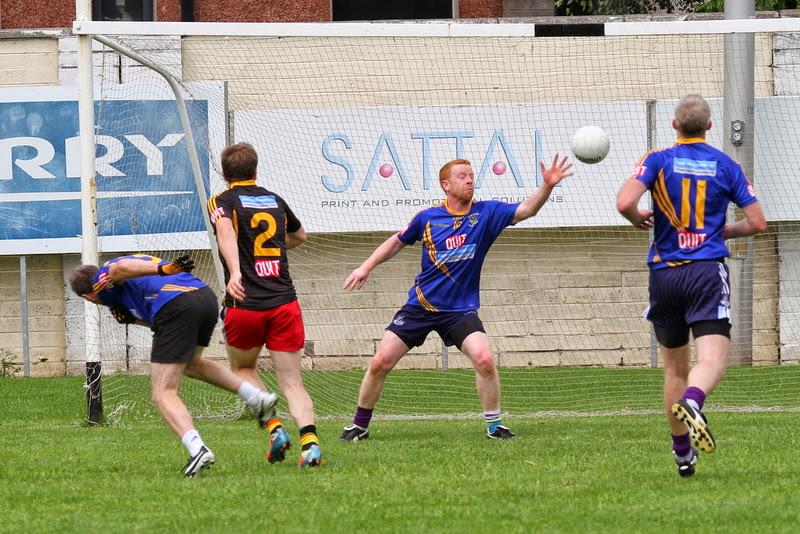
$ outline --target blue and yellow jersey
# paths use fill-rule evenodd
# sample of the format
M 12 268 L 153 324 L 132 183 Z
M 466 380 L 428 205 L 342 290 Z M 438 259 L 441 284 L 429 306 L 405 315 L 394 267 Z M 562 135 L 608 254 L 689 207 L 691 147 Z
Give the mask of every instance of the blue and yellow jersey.
M 451 312 L 478 309 L 480 305 L 480 278 L 482 266 L 487 252 L 503 229 L 511 224 L 518 204 L 509 204 L 497 201 L 473 201 L 466 212 L 452 212 L 445 202 L 419 212 L 404 230 L 398 233 L 398 239 L 407 245 L 420 241 L 423 247 L 420 273 L 416 277 L 414 286 L 410 289 L 408 304 L 420 306 L 429 311 Z
M 654 218 L 654 239 L 647 262 L 652 270 L 681 265 L 694 261 L 718 259 L 731 256 L 722 235 L 728 206 L 731 201 L 741 208 L 757 201 L 753 188 L 739 164 L 723 152 L 709 145 L 702 138 L 680 139 L 674 146 L 645 154 L 636 167 L 631 177 L 640 180 L 652 194 Z
M 131 259 L 166 265 L 169 262 L 153 256 L 141 254 L 117 257 L 103 264 L 94 278 L 94 291 L 105 305 L 120 304 L 131 311 L 135 317 L 151 325 L 154 317 L 163 305 L 172 299 L 184 293 L 194 291 L 207 286 L 202 281 L 188 273 L 182 272 L 177 274 L 164 276 L 156 275 L 128 279 L 119 284 L 114 284 L 109 278 L 108 274 L 110 266 L 123 259 Z

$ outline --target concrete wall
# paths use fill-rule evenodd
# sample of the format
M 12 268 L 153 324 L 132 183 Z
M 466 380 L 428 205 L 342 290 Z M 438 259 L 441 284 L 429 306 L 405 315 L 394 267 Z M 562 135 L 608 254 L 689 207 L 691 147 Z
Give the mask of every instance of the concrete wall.
M 708 97 L 720 96 L 723 74 L 722 37 L 698 35 L 687 40 L 682 50 L 676 51 L 670 43 L 671 36 L 644 39 L 640 37 L 605 38 L 472 38 L 462 57 L 450 52 L 452 40 L 441 38 L 420 39 L 396 37 L 361 39 L 330 37 L 313 38 L 251 39 L 224 38 L 183 40 L 184 81 L 205 80 L 213 73 L 214 79 L 228 80 L 230 109 L 258 109 L 263 106 L 261 88 L 270 87 L 270 105 L 276 108 L 365 107 L 381 104 L 395 106 L 440 105 L 474 105 L 490 103 L 541 102 L 579 102 L 613 100 L 652 100 L 683 97 L 688 88 Z M 755 96 L 771 96 L 773 91 L 771 38 L 761 34 L 756 45 Z M 320 49 L 336 49 L 336 62 L 327 60 L 319 53 Z M 441 74 L 462 72 L 467 64 L 470 74 L 467 88 L 462 76 Z M 713 57 L 695 58 L 696 50 L 715 49 Z M 645 60 L 649 68 L 638 69 Z M 721 65 L 716 69 L 709 69 L 707 65 Z
M 57 255 L 38 255 L 26 257 L 26 262 L 29 356 L 31 376 L 60 376 L 66 373 L 65 301 L 64 294 L 62 257 Z M 14 362 L 22 368 L 23 361 L 23 329 L 20 258 L 16 256 L 0 256 L 0 338 L 2 342 L 1 348 L 5 349 L 14 355 Z
M 58 40 L 48 37 L 27 38 L 20 35 L 19 38 L 0 39 L 0 86 L 27 86 L 58 85 Z

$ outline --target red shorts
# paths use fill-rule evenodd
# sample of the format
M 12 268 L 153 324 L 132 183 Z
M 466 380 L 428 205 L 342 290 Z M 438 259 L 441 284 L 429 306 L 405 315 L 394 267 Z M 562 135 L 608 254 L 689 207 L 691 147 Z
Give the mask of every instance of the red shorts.
M 291 302 L 272 309 L 263 311 L 234 308 L 224 308 L 224 332 L 227 344 L 237 349 L 244 350 L 262 346 L 266 346 L 268 350 L 291 352 L 303 350 L 305 339 L 302 313 L 297 300 Z

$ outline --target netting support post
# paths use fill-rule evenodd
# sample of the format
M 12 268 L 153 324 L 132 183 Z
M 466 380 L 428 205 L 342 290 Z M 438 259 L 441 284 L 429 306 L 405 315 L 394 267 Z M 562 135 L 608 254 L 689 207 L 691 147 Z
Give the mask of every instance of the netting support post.
M 724 35 L 724 91 L 722 124 L 717 126 L 723 129 L 723 150 L 740 163 L 747 176 L 752 180 L 754 169 L 754 134 L 755 130 L 754 101 L 755 35 L 734 33 Z M 753 365 L 753 237 L 728 241 L 731 252 L 730 265 L 731 302 L 733 326 L 731 336 L 730 365 Z M 727 0 L 725 4 L 725 19 L 746 19 L 755 17 L 754 0 L 734 1 Z M 728 218 L 731 223 L 736 216 L 732 208 Z
M 102 421 L 103 411 L 101 377 L 101 362 L 98 361 L 94 362 L 87 362 L 86 366 L 87 384 L 86 392 L 87 412 L 87 419 L 90 424 L 94 425 L 98 424 Z
M 98 265 L 98 249 L 96 198 L 95 161 L 96 149 L 95 136 L 92 46 L 91 37 L 87 35 L 77 35 L 78 94 L 79 132 L 80 144 L 81 224 L 82 264 Z M 100 348 L 100 313 L 97 305 L 85 302 L 84 313 L 85 335 L 87 409 L 87 420 L 90 425 L 98 424 L 102 421 L 101 371 Z M 76 21 L 91 21 L 92 16 L 91 0 L 76 0 Z
M 101 35 L 92 35 L 91 37 L 106 46 L 134 60 L 151 69 L 163 77 L 169 85 L 175 96 L 184 133 L 198 197 L 201 203 L 201 208 L 205 210 L 208 200 L 190 122 L 184 99 L 177 82 L 171 74 L 124 46 Z M 209 244 L 220 288 L 224 291 L 225 287 L 223 271 L 214 232 L 208 217 L 203 216 L 204 222 L 209 239 Z
M 657 140 L 657 100 L 649 100 L 647 103 L 647 150 L 654 150 L 660 141 Z M 650 323 L 650 360 L 651 368 L 658 368 L 658 344 L 652 323 Z M 652 245 L 654 238 L 654 229 L 650 228 L 648 232 L 648 243 Z M 653 204 L 652 195 L 648 195 L 650 198 L 650 204 L 649 209 L 653 211 Z
M 30 377 L 30 356 L 29 333 L 28 298 L 27 283 L 27 257 L 24 255 L 20 255 L 20 282 L 21 302 L 22 334 L 23 368 L 25 377 Z

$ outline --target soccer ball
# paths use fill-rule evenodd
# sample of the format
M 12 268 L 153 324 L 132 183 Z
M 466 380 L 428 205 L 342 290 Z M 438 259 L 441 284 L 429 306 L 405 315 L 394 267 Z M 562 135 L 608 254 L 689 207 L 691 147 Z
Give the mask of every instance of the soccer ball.
M 607 155 L 609 151 L 609 141 L 607 136 L 603 130 L 596 126 L 584 126 L 575 132 L 571 141 L 571 149 L 574 155 L 579 161 L 589 164 L 596 164 L 603 160 Z

